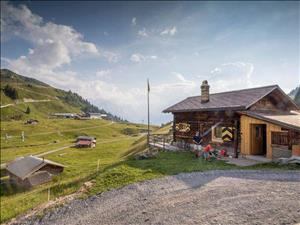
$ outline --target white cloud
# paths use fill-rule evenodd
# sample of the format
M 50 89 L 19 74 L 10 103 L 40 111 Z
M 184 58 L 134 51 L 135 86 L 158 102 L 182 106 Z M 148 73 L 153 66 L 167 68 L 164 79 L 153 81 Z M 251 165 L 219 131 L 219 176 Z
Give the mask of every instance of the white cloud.
M 118 62 L 119 61 L 121 57 L 120 54 L 114 52 L 108 51 L 103 51 L 102 54 L 109 62 L 114 63 Z
M 217 67 L 210 71 L 211 74 L 217 73 L 220 73 L 221 71 L 221 69 Z
M 83 35 L 81 34 L 71 27 L 50 22 L 44 22 L 43 18 L 31 12 L 25 5 L 15 6 L 7 2 L 1 2 L 1 20 L 3 23 L 1 26 L 2 31 L 1 35 L 6 39 L 12 36 L 17 36 L 30 42 L 34 46 L 29 51 L 27 56 L 20 57 L 9 62 L 10 67 L 21 72 L 30 68 L 34 68 L 51 71 L 62 66 L 63 65 L 68 64 L 76 57 L 82 55 L 92 55 L 97 56 L 99 55 L 99 51 L 94 43 L 83 41 Z
M 111 72 L 112 71 L 108 69 L 106 70 L 100 70 L 96 71 L 96 76 L 99 78 L 103 78 L 110 74 Z
M 177 32 L 177 30 L 176 26 L 172 26 L 174 27 L 167 28 L 160 33 L 160 35 L 167 35 L 174 36 Z
M 148 37 L 148 34 L 145 28 L 143 28 L 143 29 L 138 31 L 138 35 L 144 37 Z
M 145 56 L 139 53 L 135 53 L 131 55 L 130 60 L 134 62 L 138 63 L 148 60 L 155 60 L 159 57 L 155 56 L 157 55 Z
M 145 61 L 145 57 L 141 54 L 137 53 L 133 54 L 132 54 L 130 58 L 131 61 L 139 63 L 140 62 Z
M 186 80 L 182 74 L 176 72 L 172 72 L 172 74 L 176 76 L 178 80 L 179 80 L 183 82 L 187 81 Z
M 159 58 L 155 55 L 153 55 L 148 57 L 151 59 L 155 59 Z
M 211 75 L 208 79 L 213 83 L 213 87 L 215 91 L 221 91 L 239 89 L 243 87 L 243 88 L 252 87 L 252 75 L 254 71 L 254 66 L 252 63 L 246 62 L 231 62 L 229 63 L 225 63 L 217 67 L 210 71 Z
M 136 17 L 133 17 L 131 23 L 134 27 L 137 23 L 137 21 Z
M 192 86 L 196 86 L 195 82 L 190 80 L 187 80 L 183 74 L 176 72 L 172 72 L 173 76 L 174 74 L 178 80 L 183 84 Z
M 12 61 L 11 60 L 5 57 L 2 57 L 1 55 L 1 61 L 3 61 L 3 62 L 8 64 Z M 1 63 L 1 65 L 2 65 L 2 64 Z

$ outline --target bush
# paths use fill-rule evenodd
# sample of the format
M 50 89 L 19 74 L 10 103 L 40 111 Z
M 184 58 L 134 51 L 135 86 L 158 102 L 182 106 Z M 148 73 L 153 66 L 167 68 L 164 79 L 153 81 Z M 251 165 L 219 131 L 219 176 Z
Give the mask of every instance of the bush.
M 130 128 L 126 128 L 122 130 L 121 133 L 123 134 L 132 136 L 137 135 L 139 134 L 139 130 L 138 129 Z
M 30 114 L 31 111 L 29 105 L 26 110 L 26 114 Z
M 18 93 L 16 89 L 7 84 L 3 90 L 5 95 L 9 97 L 14 100 L 17 99 L 18 99 Z

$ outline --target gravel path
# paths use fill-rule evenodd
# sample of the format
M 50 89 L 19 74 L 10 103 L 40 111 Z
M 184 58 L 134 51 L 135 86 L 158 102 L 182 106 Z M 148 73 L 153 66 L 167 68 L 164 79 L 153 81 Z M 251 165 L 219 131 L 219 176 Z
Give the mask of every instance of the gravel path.
M 138 183 L 97 195 L 84 200 L 75 200 L 64 206 L 47 213 L 43 218 L 31 218 L 18 224 L 95 224 L 168 224 L 172 225 L 179 224 L 293 224 L 300 222 L 300 171 L 255 171 L 231 170 L 229 171 L 215 171 L 186 173 Z

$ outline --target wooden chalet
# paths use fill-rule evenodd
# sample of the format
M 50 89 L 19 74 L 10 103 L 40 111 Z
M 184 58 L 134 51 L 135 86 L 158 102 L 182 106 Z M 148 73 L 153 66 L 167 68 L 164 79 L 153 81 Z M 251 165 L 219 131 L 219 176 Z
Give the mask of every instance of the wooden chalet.
M 59 174 L 64 171 L 64 166 L 60 164 L 43 158 L 39 158 L 34 156 L 27 156 L 18 158 L 11 162 L 6 166 L 6 170 L 10 178 L 10 181 L 20 186 L 26 187 L 30 187 L 45 183 L 51 181 L 53 176 Z
M 164 110 L 163 112 L 173 114 L 173 139 L 174 143 L 185 143 L 193 146 L 193 138 L 198 131 L 202 137 L 204 144 L 211 144 L 217 147 L 224 148 L 234 153 L 236 158 L 239 152 L 243 156 L 251 155 L 260 155 L 272 159 L 283 157 L 289 157 L 293 154 L 298 155 L 300 146 L 300 115 L 299 108 L 291 98 L 284 93 L 280 87 L 276 85 L 247 89 L 218 93 L 210 94 L 208 82 L 204 80 L 201 86 L 201 96 L 189 97 L 182 101 Z
M 76 140 L 76 147 L 81 148 L 92 148 L 96 146 L 96 139 L 95 137 L 85 136 L 78 136 Z

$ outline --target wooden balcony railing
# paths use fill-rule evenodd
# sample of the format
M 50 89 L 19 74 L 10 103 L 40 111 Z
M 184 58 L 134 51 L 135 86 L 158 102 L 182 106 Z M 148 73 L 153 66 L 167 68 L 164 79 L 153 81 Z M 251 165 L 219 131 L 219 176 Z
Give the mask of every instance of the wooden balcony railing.
M 289 146 L 291 144 L 290 139 L 288 132 L 277 132 L 273 131 L 272 133 L 271 131 L 271 138 L 272 144 L 278 145 Z

